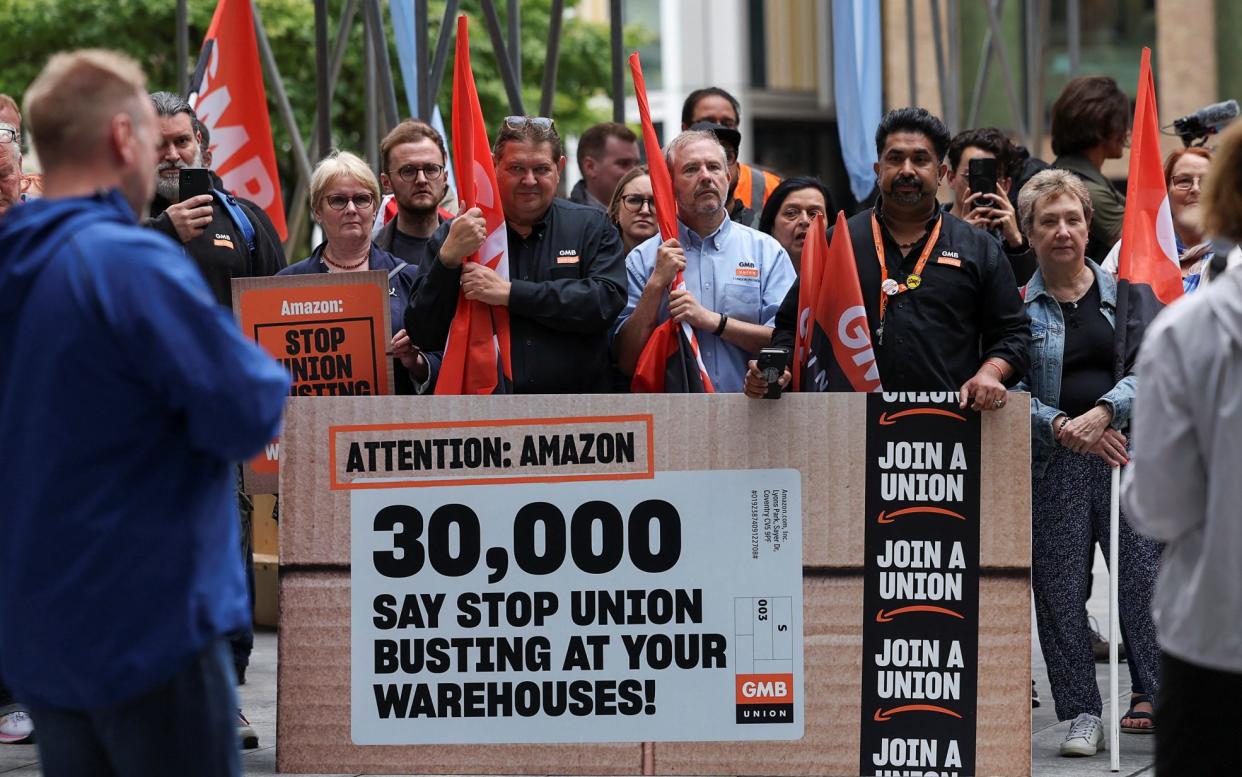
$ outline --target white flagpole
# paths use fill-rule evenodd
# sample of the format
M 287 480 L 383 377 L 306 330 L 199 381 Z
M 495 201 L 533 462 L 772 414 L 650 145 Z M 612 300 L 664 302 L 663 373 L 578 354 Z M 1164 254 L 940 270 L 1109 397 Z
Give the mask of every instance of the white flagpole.
M 1119 662 L 1118 645 L 1120 640 L 1119 627 L 1118 594 L 1119 568 L 1119 519 L 1120 467 L 1113 467 L 1111 474 L 1109 588 L 1109 698 L 1110 702 L 1109 745 L 1112 772 L 1120 772 L 1120 742 L 1119 687 Z

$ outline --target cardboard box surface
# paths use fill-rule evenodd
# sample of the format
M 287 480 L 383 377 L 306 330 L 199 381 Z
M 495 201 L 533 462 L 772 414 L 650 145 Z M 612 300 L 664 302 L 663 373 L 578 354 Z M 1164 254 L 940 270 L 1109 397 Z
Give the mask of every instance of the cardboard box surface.
M 853 775 L 858 773 L 862 647 L 866 464 L 866 395 L 789 394 L 777 402 L 752 401 L 740 396 L 404 397 L 291 399 L 287 416 L 281 474 L 281 636 L 277 759 L 279 771 L 454 774 L 681 774 Z M 798 742 L 520 745 L 358 746 L 350 742 L 350 492 L 343 462 L 330 451 L 331 428 L 384 424 L 633 416 L 651 415 L 654 471 L 796 468 L 802 472 L 804 593 L 805 737 Z M 979 644 L 976 765 L 978 774 L 1030 775 L 1029 700 L 1029 577 L 1030 537 L 1029 398 L 1015 394 L 1005 409 L 985 416 L 982 428 L 980 520 Z

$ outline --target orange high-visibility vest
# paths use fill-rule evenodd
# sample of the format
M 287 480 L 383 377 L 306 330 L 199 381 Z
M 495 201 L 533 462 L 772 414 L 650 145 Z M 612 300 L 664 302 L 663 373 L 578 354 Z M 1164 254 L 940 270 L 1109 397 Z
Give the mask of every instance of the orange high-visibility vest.
M 754 213 L 758 217 L 772 192 L 779 184 L 781 179 L 772 173 L 754 168 L 744 163 L 739 163 L 739 176 L 737 184 L 734 190 L 734 197 L 743 201 Z M 755 176 L 752 170 L 761 174 Z

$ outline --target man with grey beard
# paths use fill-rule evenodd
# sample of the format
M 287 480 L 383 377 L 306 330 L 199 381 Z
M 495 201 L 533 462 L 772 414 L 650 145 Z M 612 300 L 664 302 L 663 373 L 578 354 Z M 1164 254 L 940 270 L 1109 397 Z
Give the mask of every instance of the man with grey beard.
M 211 154 L 204 149 L 203 128 L 191 106 L 183 98 L 168 92 L 151 93 L 160 129 L 159 162 L 156 172 L 156 190 L 147 224 L 177 241 L 195 262 L 219 304 L 231 308 L 231 279 L 237 277 L 272 276 L 286 265 L 284 251 L 270 219 L 258 205 L 224 192 L 221 181 L 211 173 L 212 193 L 193 196 L 183 201 L 180 196 L 180 171 L 185 168 L 206 168 Z M 251 611 L 254 603 L 252 524 L 253 507 L 248 497 L 239 491 L 242 549 Z M 253 624 L 248 622 L 247 628 L 229 635 L 237 680 L 243 685 L 253 645 Z M 239 712 L 238 729 L 243 748 L 258 747 L 258 739 L 248 720 Z
M 193 108 L 182 98 L 169 92 L 151 93 L 161 131 L 160 161 L 156 175 L 156 193 L 147 224 L 181 243 L 199 268 L 218 302 L 231 307 L 231 279 L 237 277 L 271 276 L 286 265 L 284 252 L 271 221 L 260 207 L 243 198 L 233 196 L 219 190 L 181 200 L 179 182 L 181 168 L 206 168 L 199 124 Z M 229 208 L 229 197 L 237 207 Z M 218 178 L 212 181 L 218 187 Z
M 635 248 L 627 258 L 628 302 L 617 318 L 613 347 L 622 373 L 634 374 L 640 356 L 656 327 L 670 318 L 695 328 L 702 362 L 716 392 L 741 392 L 748 362 L 771 341 L 773 318 L 797 275 L 786 251 L 774 238 L 730 219 L 726 203 L 730 184 L 729 155 L 714 130 L 688 130 L 670 141 L 664 152 L 672 177 L 677 209 L 678 236 L 665 241 L 656 235 Z M 684 270 L 685 288 L 668 290 L 678 271 Z

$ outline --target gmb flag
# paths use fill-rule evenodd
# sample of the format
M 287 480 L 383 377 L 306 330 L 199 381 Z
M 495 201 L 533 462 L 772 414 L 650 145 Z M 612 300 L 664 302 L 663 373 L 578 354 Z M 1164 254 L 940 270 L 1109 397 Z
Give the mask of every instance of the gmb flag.
M 881 390 L 879 375 L 871 342 L 867 316 L 862 297 L 852 244 L 844 212 L 838 212 L 831 248 L 827 241 L 824 215 L 819 215 L 809 228 L 803 254 L 802 277 L 807 283 L 800 287 L 794 376 L 801 391 L 872 392 Z M 805 286 L 815 287 L 813 294 L 802 294 Z
M 282 241 L 287 238 L 287 230 L 250 0 L 220 0 L 210 23 L 191 84 L 188 101 L 211 135 L 213 168 L 220 175 L 227 190 L 254 202 L 267 213 Z
M 458 16 L 453 93 L 453 151 L 461 211 L 478 207 L 486 220 L 487 237 L 478 251 L 463 261 L 483 263 L 505 280 L 509 279 L 507 229 L 485 126 L 470 60 L 467 16 Z M 459 290 L 455 314 L 451 324 L 435 392 L 439 394 L 501 394 L 512 393 L 508 307 L 470 300 Z

